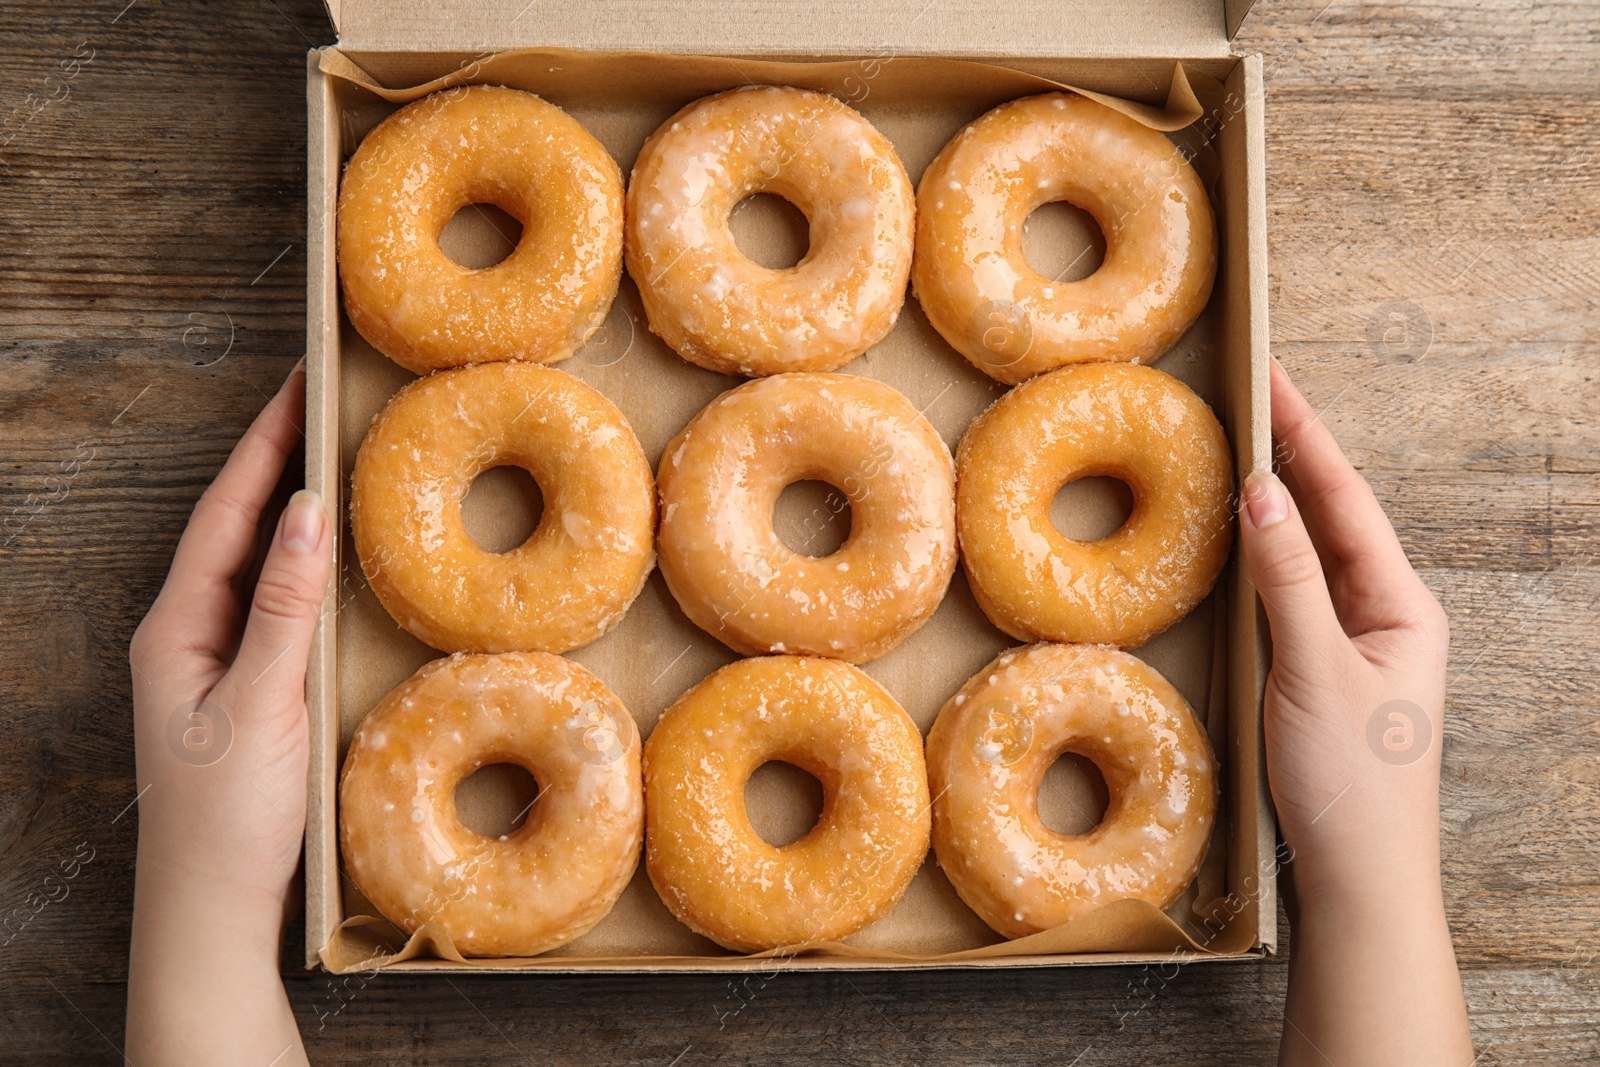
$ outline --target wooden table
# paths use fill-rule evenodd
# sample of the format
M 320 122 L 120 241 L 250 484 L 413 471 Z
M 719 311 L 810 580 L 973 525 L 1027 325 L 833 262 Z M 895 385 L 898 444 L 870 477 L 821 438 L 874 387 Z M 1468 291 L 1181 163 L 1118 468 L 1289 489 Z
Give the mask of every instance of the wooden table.
M 1481 1064 L 1594 1063 L 1600 1056 L 1600 697 L 1596 684 L 1600 501 L 1600 135 L 1600 7 L 1593 5 L 1280 3 L 1260 0 L 1238 43 L 1267 53 L 1269 226 L 1273 346 L 1378 490 L 1418 568 L 1449 610 L 1455 629 L 1443 779 L 1445 886 Z M 240 433 L 302 352 L 305 266 L 303 53 L 333 36 L 316 0 L 264 0 L 223 11 L 197 3 L 111 0 L 80 8 L 0 3 L 0 113 L 18 106 L 0 136 L 0 376 L 0 560 L 0 907 L 19 906 L 64 859 L 90 854 L 63 900 L 48 905 L 0 954 L 0 1062 L 81 1064 L 119 1061 L 135 836 L 126 641 L 160 583 L 188 511 Z M 726 978 L 378 978 L 350 992 L 293 969 L 288 983 L 314 1062 L 747 1062 L 784 1050 L 812 1062 L 1269 1063 L 1278 1040 L 1285 961 L 1189 967 L 1169 982 L 1132 968 L 899 975 L 779 976 L 719 1029 L 734 995 Z

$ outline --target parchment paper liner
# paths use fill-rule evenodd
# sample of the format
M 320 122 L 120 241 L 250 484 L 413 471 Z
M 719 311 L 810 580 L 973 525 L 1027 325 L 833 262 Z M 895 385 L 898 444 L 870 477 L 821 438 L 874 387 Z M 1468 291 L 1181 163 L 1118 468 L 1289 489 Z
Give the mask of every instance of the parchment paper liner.
M 456 72 L 406 88 L 385 88 L 336 49 L 320 53 L 321 70 L 347 87 L 341 111 L 341 139 L 346 159 L 369 128 L 395 107 L 452 85 L 488 82 L 533 90 L 572 111 L 628 168 L 642 138 L 682 103 L 744 83 L 788 84 L 832 92 L 855 104 L 891 136 L 914 179 L 947 135 L 1000 100 L 1063 88 L 1092 97 L 1186 145 L 1209 188 L 1218 178 L 1217 160 L 1194 122 L 1215 108 L 1222 89 L 1215 79 L 1175 63 L 1164 107 L 1124 100 L 1003 67 L 958 60 L 884 57 L 812 63 L 535 49 L 467 59 Z M 834 957 L 861 960 L 948 962 L 1020 956 L 1158 952 L 1232 956 L 1251 947 L 1253 930 L 1232 920 L 1237 892 L 1224 896 L 1228 803 L 1224 801 L 1206 862 L 1194 883 L 1165 913 L 1141 901 L 1118 901 L 1057 929 L 1009 942 L 999 940 L 964 907 L 930 859 L 897 910 L 908 909 L 919 884 L 935 880 L 943 889 L 920 900 L 919 923 L 938 911 L 961 926 L 953 940 L 972 947 L 919 953 L 886 944 L 881 929 L 894 922 L 895 911 L 846 943 L 819 942 L 756 954 L 750 958 Z M 675 924 L 640 871 L 613 915 L 582 939 L 535 959 L 464 959 L 438 927 L 424 926 L 408 939 L 372 909 L 343 876 L 346 917 L 319 952 L 325 965 L 339 974 L 429 956 L 474 967 L 563 968 L 578 962 L 646 964 L 738 958 L 680 928 L 663 943 L 626 953 L 614 938 L 597 937 L 631 902 L 630 923 Z M 678 617 L 656 574 L 627 621 L 596 645 L 572 654 L 619 690 L 647 736 L 654 714 L 731 654 Z M 583 353 L 557 366 L 591 382 L 624 408 L 654 465 L 666 440 L 707 399 L 737 382 L 687 366 L 648 333 L 630 281 L 617 300 L 636 321 L 634 340 L 650 363 L 623 380 L 585 366 Z M 353 727 L 382 694 L 434 654 L 395 628 L 352 569 L 355 556 L 346 534 L 343 555 L 348 598 L 340 605 L 341 759 Z M 1208 725 L 1228 790 L 1225 576 L 1216 593 L 1186 621 L 1139 652 L 1178 686 Z M 935 337 L 908 294 L 906 313 L 888 340 L 843 370 L 882 378 L 918 400 L 902 380 L 931 363 L 989 390 L 957 415 L 929 415 L 952 446 L 968 420 L 1001 391 Z M 623 634 L 642 613 L 701 644 L 711 663 L 648 710 L 628 697 L 616 674 L 643 669 Z M 409 376 L 370 348 L 345 322 L 341 330 L 341 468 L 347 475 L 368 420 Z M 994 652 L 1013 643 L 983 621 L 959 576 L 934 622 L 908 645 L 936 637 L 916 673 L 938 673 L 939 619 L 947 615 L 942 641 L 961 636 L 989 651 L 958 677 L 946 666 L 943 696 L 953 691 Z M 1219 409 L 1216 334 L 1210 310 L 1158 366 L 1184 380 Z M 869 665 L 926 730 L 943 699 L 912 701 Z M 662 415 L 661 394 L 674 392 L 673 377 L 700 379 L 678 413 Z M 923 136 L 936 110 L 943 134 Z M 919 130 L 912 151 L 903 143 L 910 128 Z M 904 646 L 878 664 L 903 656 Z

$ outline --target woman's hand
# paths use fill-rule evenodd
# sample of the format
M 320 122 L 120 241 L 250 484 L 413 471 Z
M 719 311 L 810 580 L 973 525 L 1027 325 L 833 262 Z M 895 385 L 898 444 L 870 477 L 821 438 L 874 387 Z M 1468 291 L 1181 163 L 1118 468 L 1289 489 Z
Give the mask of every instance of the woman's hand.
M 332 533 L 321 499 L 307 491 L 296 492 L 284 510 L 252 584 L 266 507 L 302 434 L 305 376 L 298 367 L 250 428 L 196 506 L 164 586 L 130 644 L 140 825 L 130 977 L 127 1054 L 133 1062 L 304 1063 L 304 1056 L 277 970 L 282 927 L 293 901 L 305 821 L 307 730 L 304 685 L 310 645 L 329 577 Z
M 1282 480 L 1264 472 L 1247 481 L 1242 520 L 1245 553 L 1271 625 L 1274 653 L 1265 696 L 1265 730 L 1271 785 L 1284 838 L 1296 853 L 1296 879 L 1334 880 L 1368 876 L 1374 867 L 1423 864 L 1436 874 L 1438 839 L 1438 785 L 1449 631 L 1444 611 L 1410 565 L 1386 516 L 1362 476 L 1350 464 L 1320 420 L 1275 360 L 1272 364 L 1272 414 Z
M 1442 608 L 1412 568 L 1380 504 L 1276 361 L 1271 365 L 1273 426 L 1282 477 L 1259 471 L 1246 482 L 1241 517 L 1243 549 L 1272 630 L 1273 662 L 1266 686 L 1264 721 L 1268 774 L 1283 836 L 1293 850 L 1294 921 L 1289 1000 L 1281 1063 L 1470 1064 L 1472 1057 L 1465 1012 L 1440 894 L 1438 789 L 1449 629 Z

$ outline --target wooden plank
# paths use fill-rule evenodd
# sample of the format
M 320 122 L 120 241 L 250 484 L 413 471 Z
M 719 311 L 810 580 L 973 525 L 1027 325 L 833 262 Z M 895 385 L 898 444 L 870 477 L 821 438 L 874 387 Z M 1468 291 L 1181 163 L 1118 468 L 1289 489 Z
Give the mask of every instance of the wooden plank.
M 1600 1053 L 1595 1008 L 1600 996 L 1600 695 L 1592 668 L 1599 650 L 1600 292 L 1600 134 L 1589 112 L 1600 81 L 1600 13 L 1594 4 L 1258 2 L 1238 45 L 1267 53 L 1269 235 L 1273 346 L 1373 483 L 1420 570 L 1451 612 L 1454 635 L 1442 795 L 1446 891 L 1483 1064 L 1592 1062 Z M 47 905 L 0 953 L 0 1046 L 8 1063 L 117 1062 L 136 828 L 125 644 L 161 578 L 190 506 L 301 351 L 304 319 L 304 49 L 332 39 L 316 0 L 242 6 L 225 23 L 201 5 L 111 2 L 76 10 L 0 2 L 0 115 L 56 92 L 37 117 L 0 129 L 0 669 L 0 909 L 21 906 L 81 843 L 96 851 L 63 900 Z M 779 977 L 740 1004 L 724 979 L 378 979 L 353 991 L 298 972 L 289 952 L 290 991 L 316 1062 L 509 1062 L 745 1061 L 771 1047 L 823 1062 L 1012 1061 L 1031 1063 L 1269 1060 L 1278 1037 L 1284 961 L 1192 968 L 1167 981 L 1142 970 Z
M 1229 982 L 1208 983 L 1211 966 L 1173 972 L 1116 967 L 1075 972 L 1004 971 L 983 975 L 982 996 L 975 999 L 970 973 L 931 977 L 782 975 L 736 994 L 725 978 L 674 977 L 670 997 L 647 980 L 517 980 L 458 978 L 448 982 L 386 976 L 331 986 L 326 978 L 291 978 L 290 993 L 312 1062 L 417 1065 L 504 1063 L 593 1064 L 599 1056 L 615 1064 L 749 1063 L 755 1050 L 781 1050 L 783 1055 L 818 1064 L 982 1062 L 1059 1067 L 1074 1063 L 1270 1062 L 1274 1056 L 1287 967 L 1276 961 L 1222 968 Z M 1600 995 L 1600 969 L 1580 956 L 1540 966 L 1468 969 L 1463 976 L 1483 1065 L 1579 1064 L 1600 1036 L 1591 1006 Z M 121 988 L 59 973 L 33 975 L 12 987 L 0 1017 L 15 1062 L 81 1065 L 119 1063 Z

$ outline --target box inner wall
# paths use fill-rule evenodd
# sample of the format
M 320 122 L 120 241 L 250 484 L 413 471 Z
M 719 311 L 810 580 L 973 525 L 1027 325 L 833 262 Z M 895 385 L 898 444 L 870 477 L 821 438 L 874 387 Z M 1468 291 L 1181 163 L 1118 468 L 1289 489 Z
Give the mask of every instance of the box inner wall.
M 633 284 L 626 277 L 604 328 L 583 352 L 557 366 L 597 387 L 624 411 L 654 467 L 666 442 L 710 399 L 739 381 L 688 365 L 650 334 Z M 672 700 L 735 655 L 684 619 L 657 573 L 617 629 L 570 657 L 598 673 L 632 711 L 644 737 Z M 944 700 L 999 651 L 1017 644 L 987 623 L 959 574 L 931 622 L 896 650 L 864 668 L 898 699 L 925 733 Z M 1004 391 L 943 343 L 909 296 L 899 322 L 886 340 L 844 369 L 892 384 L 922 410 L 953 449 L 970 420 Z M 365 586 L 344 524 L 338 622 L 339 764 L 355 726 L 383 695 L 436 653 L 397 628 Z M 610 92 L 562 85 L 559 69 L 521 79 L 495 79 L 537 92 L 566 108 L 605 145 L 626 173 L 642 141 L 683 102 L 741 81 L 629 87 L 624 73 Z M 998 97 L 986 87 L 956 93 L 947 85 L 918 95 L 914 78 L 897 73 L 877 94 L 871 82 L 857 106 L 893 143 L 914 182 L 948 137 L 1012 91 Z M 961 903 L 931 858 L 892 913 L 849 941 L 859 948 L 920 955 L 968 949 L 1000 940 Z M 1136 653 L 1165 673 L 1207 723 L 1225 766 L 1229 763 L 1219 641 L 1223 623 L 1215 594 L 1182 623 Z M 588 935 L 550 955 L 570 958 L 726 955 L 676 922 L 660 902 L 641 869 L 612 914 Z M 371 349 L 339 314 L 337 435 L 340 483 L 345 485 L 369 420 L 412 376 Z M 1219 318 L 1230 288 L 1222 278 L 1207 314 L 1156 366 L 1191 385 L 1228 422 Z M 363 134 L 396 107 L 351 82 L 330 80 L 339 141 L 346 160 Z M 807 499 L 785 500 L 778 517 L 798 541 L 825 539 L 842 520 L 824 489 Z M 754 255 L 794 241 L 792 230 L 779 215 L 751 207 L 741 220 L 740 239 Z M 504 240 L 502 224 L 468 209 L 449 230 L 451 248 L 482 255 Z M 1193 899 L 1223 893 L 1224 823 L 1198 889 L 1187 893 L 1168 913 L 1193 929 Z M 1083 234 L 1045 223 L 1030 236 L 1029 250 L 1054 263 L 1073 260 Z M 1066 493 L 1057 514 L 1090 525 L 1115 511 L 1115 496 L 1103 491 Z M 474 505 L 492 531 L 496 513 L 525 511 L 503 479 L 489 479 L 474 492 Z M 783 808 L 805 800 L 780 779 L 751 796 L 755 804 L 778 806 L 771 822 L 784 822 Z M 344 878 L 342 915 L 371 914 L 371 909 Z M 410 55 L 421 78 L 454 69 L 447 59 Z M 1056 782 L 1068 805 L 1084 803 L 1087 788 L 1067 774 Z M 1215 184 L 1224 172 L 1202 156 L 1201 172 Z M 1061 60 L 1051 74 L 1085 73 L 1083 65 Z M 507 802 L 491 789 L 477 792 L 489 808 Z M 1152 84 L 1144 97 L 1164 99 Z

